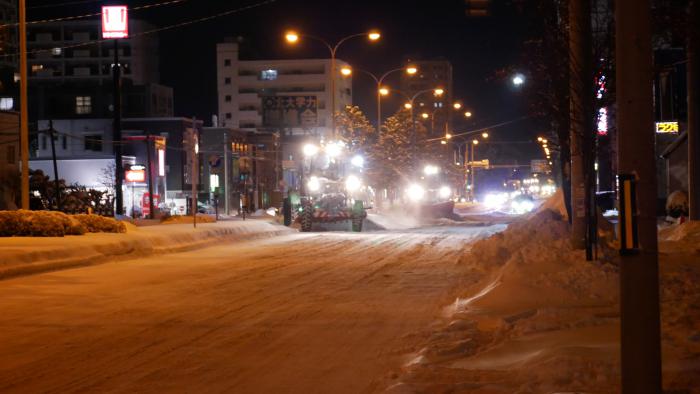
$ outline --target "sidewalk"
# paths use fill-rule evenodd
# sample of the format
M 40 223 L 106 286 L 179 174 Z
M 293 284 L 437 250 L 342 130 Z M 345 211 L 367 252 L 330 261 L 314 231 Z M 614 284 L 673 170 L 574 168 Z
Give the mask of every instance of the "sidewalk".
M 52 237 L 24 237 L 0 238 L 0 279 L 74 267 L 99 264 L 110 261 L 131 259 L 151 255 L 178 252 L 211 246 L 219 243 L 269 237 L 292 233 L 291 229 L 263 220 L 248 220 L 244 221 L 223 221 L 216 223 L 199 224 L 195 230 L 191 224 L 175 224 L 140 227 L 129 226 L 126 234 L 87 234 L 82 236 Z

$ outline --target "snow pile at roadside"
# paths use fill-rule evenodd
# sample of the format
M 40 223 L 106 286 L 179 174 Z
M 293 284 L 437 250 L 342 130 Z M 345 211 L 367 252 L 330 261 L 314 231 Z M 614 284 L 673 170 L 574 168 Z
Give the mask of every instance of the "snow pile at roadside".
M 187 216 L 183 215 L 173 215 L 175 216 L 170 216 L 166 218 L 162 221 L 162 224 L 193 224 L 193 218 L 191 215 Z M 198 213 L 196 217 L 198 223 L 215 223 L 216 219 L 214 216 L 206 214 L 200 214 Z
M 80 266 L 92 265 L 117 260 L 124 260 L 156 254 L 173 253 L 210 246 L 223 242 L 246 241 L 264 237 L 271 237 L 293 232 L 289 228 L 261 220 L 231 221 L 198 225 L 196 229 L 190 224 L 157 225 L 144 227 L 128 226 L 126 233 L 114 234 L 88 234 L 77 237 L 50 237 L 0 238 L 0 279 L 16 276 Z
M 700 253 L 700 221 L 691 221 L 681 224 L 668 226 L 659 230 L 659 247 L 662 252 L 675 253 L 681 252 L 692 253 Z
M 617 262 L 586 262 L 583 251 L 572 250 L 569 241 L 570 232 L 561 195 L 556 195 L 535 212 L 510 225 L 507 230 L 476 243 L 460 262 L 481 279 L 459 289 L 454 302 L 443 310 L 443 320 L 427 333 L 425 341 L 408 355 L 403 370 L 391 379 L 389 392 L 441 392 L 453 390 L 468 393 L 548 393 L 558 392 L 614 393 L 619 391 L 619 280 Z M 700 394 L 700 267 L 697 254 L 678 253 L 661 256 L 662 335 L 664 355 L 664 389 Z M 665 239 L 675 239 L 679 242 L 692 242 L 697 233 L 693 224 L 672 231 Z M 607 256 L 616 256 L 615 251 L 608 251 Z
M 513 223 L 503 232 L 475 243 L 470 253 L 460 260 L 483 279 L 460 291 L 455 301 L 444 309 L 445 324 L 432 333 L 425 346 L 413 354 L 399 381 L 392 389 L 400 392 L 433 391 L 465 386 L 463 392 L 524 393 L 552 392 L 557 390 L 614 392 L 619 368 L 616 360 L 618 335 L 617 316 L 617 269 L 611 264 L 586 262 L 582 251 L 574 251 L 569 244 L 569 225 L 564 217 L 565 211 L 560 192 L 534 212 Z

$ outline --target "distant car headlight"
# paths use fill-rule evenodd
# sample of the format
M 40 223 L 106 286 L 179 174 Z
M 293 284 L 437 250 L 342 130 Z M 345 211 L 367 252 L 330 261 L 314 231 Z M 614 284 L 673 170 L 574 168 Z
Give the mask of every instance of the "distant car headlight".
M 492 209 L 497 209 L 502 207 L 506 202 L 508 198 L 508 193 L 493 193 L 487 194 L 484 198 L 484 204 L 487 208 Z
M 442 186 L 439 190 L 439 196 L 444 199 L 445 199 L 449 198 L 452 194 L 451 188 L 447 186 Z

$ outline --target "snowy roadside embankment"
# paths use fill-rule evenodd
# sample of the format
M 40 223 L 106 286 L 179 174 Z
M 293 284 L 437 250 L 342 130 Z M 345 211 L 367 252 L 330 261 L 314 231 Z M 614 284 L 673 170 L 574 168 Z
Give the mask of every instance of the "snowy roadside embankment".
M 150 255 L 178 252 L 210 246 L 222 242 L 241 241 L 287 234 L 294 230 L 263 220 L 249 220 L 199 224 L 195 230 L 191 224 L 175 224 L 140 227 L 129 225 L 126 234 L 88 234 L 81 236 L 53 237 L 24 237 L 0 238 L 0 279 L 74 267 L 92 265 L 122 259 L 128 259 Z
M 445 308 L 443 318 L 426 336 L 426 340 L 410 354 L 403 369 L 389 385 L 389 392 L 434 392 L 454 390 L 467 393 L 547 393 L 552 392 L 619 393 L 619 279 L 615 251 L 607 250 L 600 262 L 586 262 L 583 251 L 572 250 L 569 243 L 569 226 L 558 194 L 539 210 L 510 225 L 507 230 L 477 242 L 461 260 L 480 279 L 458 289 L 455 301 Z M 697 254 L 663 252 L 660 256 L 664 389 L 692 393 L 700 391 L 700 271 Z M 688 228 L 677 230 L 677 241 L 688 245 L 699 232 Z

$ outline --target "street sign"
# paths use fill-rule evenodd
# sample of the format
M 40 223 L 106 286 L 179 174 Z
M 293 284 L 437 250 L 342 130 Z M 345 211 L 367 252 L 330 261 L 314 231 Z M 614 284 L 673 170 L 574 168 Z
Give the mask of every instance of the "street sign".
M 482 168 L 489 169 L 490 165 L 489 159 L 483 159 L 485 160 L 475 161 L 471 161 L 467 164 L 470 164 L 468 165 L 474 168 Z
M 678 133 L 679 131 L 679 126 L 678 122 L 674 121 L 671 121 L 667 122 L 656 122 L 656 133 Z
M 549 164 L 547 160 L 531 160 L 531 164 L 530 165 L 532 174 L 533 173 L 545 173 L 549 172 L 550 169 Z
M 102 39 L 109 39 L 128 38 L 128 13 L 127 6 L 102 6 Z

